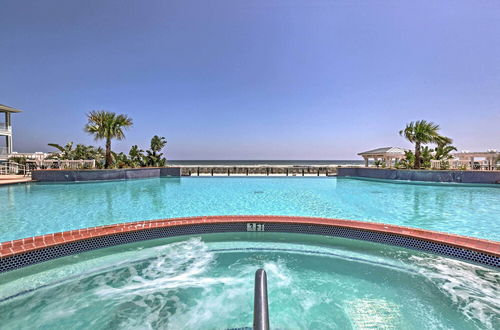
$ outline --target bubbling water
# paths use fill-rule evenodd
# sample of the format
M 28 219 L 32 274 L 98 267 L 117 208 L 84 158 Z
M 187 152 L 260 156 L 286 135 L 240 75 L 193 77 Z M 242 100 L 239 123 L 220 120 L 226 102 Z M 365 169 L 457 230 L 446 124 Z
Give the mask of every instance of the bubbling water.
M 198 238 L 193 238 L 185 242 L 176 243 L 156 249 L 156 258 L 137 264 L 131 265 L 117 274 L 113 273 L 114 278 L 118 274 L 118 279 L 114 281 L 109 278 L 109 274 L 104 274 L 99 286 L 95 292 L 99 299 L 110 301 L 126 301 L 134 312 L 121 315 L 120 320 L 120 327 L 133 328 L 160 328 L 167 327 L 172 329 L 191 328 L 202 328 L 212 323 L 217 317 L 213 308 L 217 305 L 218 315 L 231 314 L 239 307 L 231 304 L 224 304 L 225 299 L 232 296 L 240 296 L 248 291 L 241 287 L 233 287 L 244 282 L 241 278 L 226 276 L 214 277 L 209 275 L 210 268 L 214 266 L 216 255 Z M 189 298 L 185 294 L 186 289 L 195 294 Z M 228 287 L 228 290 L 220 290 L 221 287 Z
M 3 328 L 98 329 L 222 329 L 247 327 L 252 324 L 254 274 L 256 269 L 265 268 L 268 277 L 269 303 L 271 326 L 278 329 L 439 329 L 498 328 L 498 289 L 499 274 L 493 270 L 457 261 L 401 249 L 387 248 L 383 251 L 366 243 L 357 242 L 356 245 L 364 254 L 334 245 L 312 245 L 293 243 L 292 236 L 287 236 L 287 243 L 236 241 L 209 242 L 197 237 L 158 246 L 131 250 L 111 260 L 103 256 L 100 265 L 78 275 L 59 281 L 54 278 L 51 282 L 27 292 L 0 299 L 0 321 Z M 56 269 L 43 277 L 62 272 Z M 27 277 L 26 281 L 41 279 Z
M 451 299 L 452 303 L 458 307 L 466 317 L 472 321 L 479 320 L 482 325 L 489 329 L 498 329 L 500 325 L 500 273 L 487 268 L 447 258 L 434 256 L 433 257 L 413 256 L 410 258 L 418 265 L 419 272 L 430 281 L 442 292 Z

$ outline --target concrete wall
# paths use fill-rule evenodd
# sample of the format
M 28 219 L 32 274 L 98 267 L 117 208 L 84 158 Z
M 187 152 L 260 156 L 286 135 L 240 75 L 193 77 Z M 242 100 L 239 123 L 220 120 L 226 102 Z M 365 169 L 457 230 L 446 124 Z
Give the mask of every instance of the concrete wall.
M 142 168 L 138 169 L 122 169 L 100 170 L 32 170 L 32 179 L 41 182 L 63 182 L 86 181 L 118 180 L 152 178 L 167 176 L 180 176 L 180 168 Z
M 500 171 L 478 171 L 430 170 L 412 170 L 390 169 L 368 168 L 337 168 L 337 176 L 344 176 L 361 177 L 381 179 L 419 181 L 442 182 L 465 183 L 478 183 L 491 184 L 500 183 Z

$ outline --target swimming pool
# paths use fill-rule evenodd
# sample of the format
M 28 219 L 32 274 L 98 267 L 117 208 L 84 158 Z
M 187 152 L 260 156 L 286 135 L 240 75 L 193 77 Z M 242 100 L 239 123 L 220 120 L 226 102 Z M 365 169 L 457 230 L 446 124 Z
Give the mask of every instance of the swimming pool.
M 4 241 L 68 230 L 124 222 L 153 219 L 193 216 L 220 215 L 288 215 L 352 219 L 386 223 L 434 230 L 495 240 L 500 240 L 500 188 L 479 186 L 395 184 L 342 178 L 291 178 L 183 177 L 88 183 L 43 184 L 39 183 L 23 184 L 0 187 L 0 241 Z
M 273 329 L 365 329 L 369 328 L 400 329 L 445 329 L 498 328 L 500 311 L 498 304 L 498 272 L 484 267 L 433 255 L 379 244 L 332 237 L 276 233 L 228 233 L 199 235 L 147 241 L 83 253 L 5 273 L 0 278 L 0 322 L 6 328 L 88 329 L 134 328 L 195 329 L 225 329 L 251 326 L 253 305 L 253 276 L 257 268 L 264 268 L 268 275 L 270 324 Z

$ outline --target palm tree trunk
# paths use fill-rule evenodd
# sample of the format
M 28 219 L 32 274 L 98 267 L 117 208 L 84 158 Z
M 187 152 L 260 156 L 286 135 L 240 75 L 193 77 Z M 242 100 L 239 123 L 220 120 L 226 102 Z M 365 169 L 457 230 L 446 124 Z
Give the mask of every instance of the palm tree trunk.
M 106 148 L 105 153 L 105 168 L 109 168 L 112 162 L 111 151 L 111 140 L 109 137 L 106 139 L 106 143 L 105 148 Z
M 420 167 L 420 151 L 421 147 L 420 142 L 416 142 L 415 145 L 415 154 L 414 169 L 419 169 Z

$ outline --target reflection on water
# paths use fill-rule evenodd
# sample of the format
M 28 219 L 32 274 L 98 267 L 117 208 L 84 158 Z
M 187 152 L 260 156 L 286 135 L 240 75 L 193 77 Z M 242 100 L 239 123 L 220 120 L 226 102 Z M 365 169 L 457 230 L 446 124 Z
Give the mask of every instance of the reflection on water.
M 365 219 L 380 222 L 393 223 L 406 226 L 417 227 L 497 240 L 500 239 L 500 223 L 496 221 L 494 213 L 500 211 L 500 189 L 488 187 L 489 188 L 466 186 L 450 186 L 402 184 L 393 184 L 389 183 L 358 180 L 358 185 L 348 179 L 339 179 L 337 183 L 337 197 L 344 200 L 346 204 L 357 205 L 359 209 L 357 213 L 365 214 Z M 379 188 L 376 195 L 365 192 L 370 186 Z

